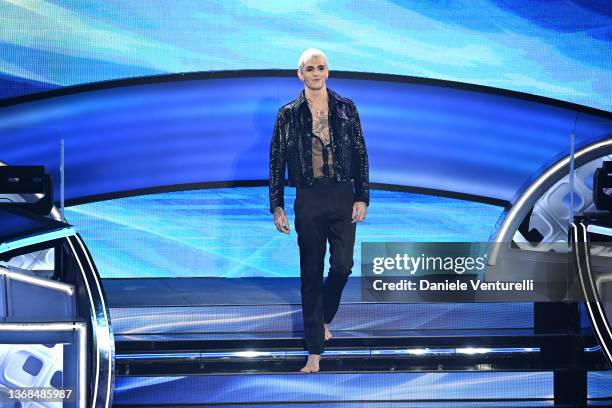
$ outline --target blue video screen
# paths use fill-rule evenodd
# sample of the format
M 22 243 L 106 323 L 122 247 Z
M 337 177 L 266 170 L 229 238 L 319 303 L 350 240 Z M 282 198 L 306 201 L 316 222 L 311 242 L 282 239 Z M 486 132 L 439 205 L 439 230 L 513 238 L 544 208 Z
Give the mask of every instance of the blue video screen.
M 267 208 L 268 187 L 237 187 L 173 192 L 122 198 L 78 205 L 66 208 L 66 218 L 80 232 L 93 256 L 102 278 L 219 277 L 229 278 L 252 277 L 299 277 L 299 257 L 292 204 L 295 196 L 295 189 L 286 188 L 286 208 L 292 231 L 289 236 L 277 232 Z M 367 222 L 358 225 L 353 276 L 360 276 L 360 242 L 425 242 L 429 241 L 466 242 L 487 242 L 506 213 L 503 207 L 456 199 L 404 192 L 373 190 L 370 199 L 377 204 L 369 210 Z
M 31 2 L 14 0 L 0 3 L 0 161 L 10 164 L 44 164 L 54 177 L 56 198 L 65 193 L 65 217 L 84 238 L 102 278 L 296 278 L 301 273 L 292 206 L 296 190 L 286 187 L 285 200 L 292 233 L 288 236 L 277 233 L 268 210 L 267 153 L 277 108 L 295 97 L 303 85 L 293 75 L 301 51 L 316 46 L 329 57 L 330 87 L 357 102 L 370 157 L 371 204 L 366 222 L 358 225 L 352 276 L 360 276 L 361 242 L 492 242 L 508 211 L 531 183 L 572 150 L 612 137 L 612 3 L 608 1 L 464 0 L 437 2 L 395 0 L 353 1 L 158 0 L 60 0 Z M 553 372 L 505 373 L 401 374 L 392 383 L 407 398 L 430 398 L 432 383 L 441 398 L 531 398 L 552 404 Z M 188 394 L 189 402 L 223 403 L 227 390 L 242 389 L 241 397 L 265 397 L 261 387 L 276 380 L 268 377 L 118 377 L 115 403 L 172 403 L 176 385 L 212 391 Z M 407 324 L 426 327 L 459 326 L 531 327 L 535 316 L 529 303 L 475 308 L 459 304 L 430 307 Z M 41 368 L 45 362 L 62 362 L 60 349 L 0 347 L 0 361 L 19 356 L 11 370 L 5 370 L 0 386 L 11 386 L 28 377 L 37 379 L 30 385 L 56 385 L 63 368 L 57 365 Z M 173 330 L 175 319 L 144 308 L 130 321 L 115 307 L 115 329 L 125 333 L 148 325 Z M 324 377 L 314 377 L 310 388 L 297 381 L 282 384 L 295 399 L 337 394 Z M 354 376 L 346 386 L 359 391 L 354 395 L 368 401 L 389 379 L 379 373 L 369 377 Z M 609 399 L 609 371 L 588 374 L 588 397 Z M 60 166 L 65 172 L 65 184 L 60 191 Z M 330 374 L 332 381 L 346 382 L 342 375 Z M 60 163 L 60 145 L 65 147 L 65 163 Z
M 611 38 L 612 3 L 604 1 L 515 1 L 489 0 L 437 2 L 383 1 L 276 2 L 247 0 L 215 1 L 184 0 L 179 1 L 59 0 L 51 2 L 0 2 L 0 47 L 0 99 L 75 85 L 126 78 L 190 72 L 259 69 L 296 69 L 300 51 L 310 47 L 320 48 L 328 54 L 331 70 L 389 74 L 437 79 L 487 86 L 548 97 L 609 111 L 612 107 L 612 65 Z

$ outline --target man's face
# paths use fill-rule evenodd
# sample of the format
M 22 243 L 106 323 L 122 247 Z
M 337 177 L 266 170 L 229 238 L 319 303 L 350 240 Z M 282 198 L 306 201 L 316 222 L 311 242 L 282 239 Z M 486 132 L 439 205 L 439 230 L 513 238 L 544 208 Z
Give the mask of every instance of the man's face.
M 304 86 L 312 90 L 319 90 L 324 87 L 329 74 L 326 60 L 321 56 L 312 56 L 298 71 L 298 77 L 304 82 Z

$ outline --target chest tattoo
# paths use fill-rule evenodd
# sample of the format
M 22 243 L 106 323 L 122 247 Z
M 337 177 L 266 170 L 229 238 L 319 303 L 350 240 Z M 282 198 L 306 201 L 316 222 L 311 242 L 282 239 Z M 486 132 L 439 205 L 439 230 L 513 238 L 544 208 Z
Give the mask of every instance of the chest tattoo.
M 315 117 L 313 121 L 313 133 L 318 137 L 322 139 L 326 144 L 329 143 L 329 132 L 328 115 L 321 111 L 317 109 Z

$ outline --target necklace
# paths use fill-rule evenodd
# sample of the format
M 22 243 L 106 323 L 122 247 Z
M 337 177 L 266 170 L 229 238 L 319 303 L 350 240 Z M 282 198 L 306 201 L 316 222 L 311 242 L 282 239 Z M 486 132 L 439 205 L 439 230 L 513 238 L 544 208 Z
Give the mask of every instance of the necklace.
M 324 113 L 325 115 L 325 109 L 321 109 L 317 106 L 316 108 L 315 105 L 311 99 L 306 98 L 308 104 L 311 110 L 315 112 L 317 116 L 322 116 Z M 322 105 L 326 107 L 327 107 L 328 103 L 327 97 L 326 96 L 325 100 Z

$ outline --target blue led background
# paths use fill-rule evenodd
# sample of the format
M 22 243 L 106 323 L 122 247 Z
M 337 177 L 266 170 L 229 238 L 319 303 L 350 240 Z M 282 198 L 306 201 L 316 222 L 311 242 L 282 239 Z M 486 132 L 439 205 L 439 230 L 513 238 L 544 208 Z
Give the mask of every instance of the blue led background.
M 50 169 L 57 169 L 60 138 L 65 140 L 66 200 L 72 200 L 112 193 L 182 184 L 239 180 L 267 180 L 269 144 L 278 107 L 296 97 L 302 85 L 296 77 L 278 77 L 261 74 L 242 77 L 188 78 L 91 90 L 0 107 L 0 160 L 10 164 L 44 164 Z M 574 132 L 577 148 L 612 135 L 612 118 L 502 95 L 421 83 L 330 77 L 329 87 L 354 100 L 359 110 L 369 155 L 371 182 L 449 191 L 513 202 L 531 180 L 559 159 L 569 154 L 569 137 Z M 59 197 L 59 184 L 56 179 L 56 197 Z
M 610 48 L 610 7 L 602 3 L 577 2 L 517 2 L 511 6 L 499 1 L 429 3 L 389 2 L 194 2 L 124 2 L 76 1 L 1 2 L 0 54 L 1 98 L 104 80 L 198 71 L 295 68 L 300 51 L 311 45 L 327 51 L 332 70 L 329 86 L 357 102 L 370 155 L 371 182 L 469 195 L 511 205 L 525 187 L 554 162 L 569 153 L 569 135 L 574 132 L 577 148 L 612 135 L 610 115 L 549 104 L 542 100 L 439 83 L 372 77 L 369 73 L 396 74 L 479 84 L 557 98 L 609 110 Z M 262 72 L 165 78 L 161 81 L 123 82 L 32 100 L 7 100 L 0 104 L 0 160 L 10 164 L 45 164 L 55 177 L 56 198 L 59 198 L 58 162 L 60 138 L 66 142 L 66 198 L 70 204 L 153 188 L 238 180 L 266 180 L 268 147 L 276 109 L 299 93 L 300 82 L 286 73 Z M 279 241 L 270 228 L 265 189 L 252 189 L 243 198 L 175 197 L 174 193 L 80 205 L 69 209 L 68 218 L 84 235 L 101 266 L 103 276 L 197 276 L 293 276 L 295 264 L 273 267 L 265 262 Z M 450 240 L 487 240 L 496 228 L 501 206 L 487 220 L 471 218 L 483 204 L 461 202 L 460 215 L 435 206 L 447 199 L 435 199 L 418 235 L 400 234 L 399 240 L 436 240 L 451 231 Z M 369 222 L 387 225 L 401 218 L 408 226 L 422 215 L 400 195 L 373 202 Z M 365 224 L 361 240 L 389 240 L 394 234 L 378 235 Z M 249 234 L 228 233 L 218 225 L 233 225 L 238 232 L 243 224 L 250 225 Z M 212 224 L 189 225 L 193 213 L 210 218 Z M 333 74 L 335 70 L 364 72 L 360 78 Z M 156 254 L 136 254 L 140 244 L 156 248 Z M 191 253 L 176 265 L 172 260 L 182 248 Z M 203 212 L 197 206 L 208 199 L 219 201 Z M 259 242 L 261 250 L 251 253 L 246 243 Z M 131 236 L 128 242 L 110 244 L 118 236 Z M 376 220 L 376 212 L 386 207 L 386 218 Z M 242 189 L 227 194 L 241 196 Z
M 151 2 L 114 0 L 46 1 L 15 0 L 0 3 L 0 99 L 55 88 L 120 78 L 184 72 L 251 69 L 294 69 L 301 50 L 313 46 L 323 49 L 329 56 L 332 70 L 385 73 L 440 79 L 484 85 L 545 96 L 607 110 L 612 109 L 612 4 L 607 1 L 563 0 L 545 1 L 462 0 L 441 2 L 393 1 L 230 1 L 168 0 Z
M 552 98 L 607 111 L 612 110 L 612 4 L 608 1 L 566 0 L 537 1 L 471 0 L 437 2 L 397 1 L 233 1 L 11 0 L 0 3 L 0 160 L 13 164 L 45 164 L 54 176 L 58 195 L 59 139 L 66 141 L 66 198 L 73 203 L 154 188 L 162 189 L 183 184 L 266 179 L 267 149 L 277 107 L 296 96 L 300 82 L 269 70 L 267 74 L 179 78 L 86 87 L 49 98 L 10 99 L 72 86 L 138 77 L 217 71 L 295 69 L 300 51 L 313 45 L 329 55 L 332 72 L 329 86 L 356 101 L 360 111 L 370 155 L 372 182 L 478 196 L 511 204 L 542 171 L 569 152 L 568 139 L 573 131 L 578 147 L 612 136 L 611 116 L 513 94 L 432 82 L 393 82 L 367 74 L 380 73 L 480 85 Z M 159 193 L 74 205 L 66 209 L 67 220 L 83 235 L 103 278 L 210 277 L 296 277 L 299 272 L 295 231 L 288 237 L 277 233 L 271 223 L 265 187 L 238 187 Z M 495 233 L 506 212 L 501 206 L 420 194 L 373 190 L 368 220 L 358 228 L 354 274 L 359 275 L 361 241 L 486 241 Z M 432 384 L 440 391 L 436 397 L 551 397 L 553 373 L 433 374 L 400 375 L 391 385 L 384 375 L 354 380 L 355 397 L 378 397 L 381 385 L 396 386 L 406 398 L 430 398 Z M 240 398 L 267 396 L 260 386 L 273 378 L 258 376 L 254 379 L 233 378 L 199 382 L 197 377 L 154 380 L 118 378 L 116 402 L 172 400 L 180 383 L 199 390 L 193 397 L 220 403 L 231 390 L 243 390 Z M 330 378 L 316 377 L 306 387 L 302 378 L 289 386 L 290 397 L 336 395 L 336 383 L 322 384 Z M 609 375 L 589 375 L 589 396 L 605 397 L 609 387 Z M 436 324 L 451 322 L 461 325 L 478 316 L 459 309 L 436 316 Z M 530 312 L 511 304 L 506 313 L 523 313 L 520 319 L 532 319 Z M 291 223 L 294 191 L 287 188 L 287 207 Z M 358 79 L 346 75 L 346 70 L 365 74 Z
M 289 236 L 276 232 L 267 205 L 267 187 L 239 187 L 176 192 L 125 198 L 79 205 L 65 209 L 67 220 L 76 226 L 93 255 L 102 278 L 201 277 L 299 277 L 299 257 L 292 204 L 295 197 L 295 189 L 287 188 L 286 195 L 287 211 L 293 231 Z M 369 210 L 367 222 L 359 224 L 356 242 L 354 276 L 360 276 L 360 242 L 398 242 L 451 241 L 486 242 L 505 213 L 501 207 L 448 198 L 407 193 L 373 190 L 370 199 L 377 204 Z

